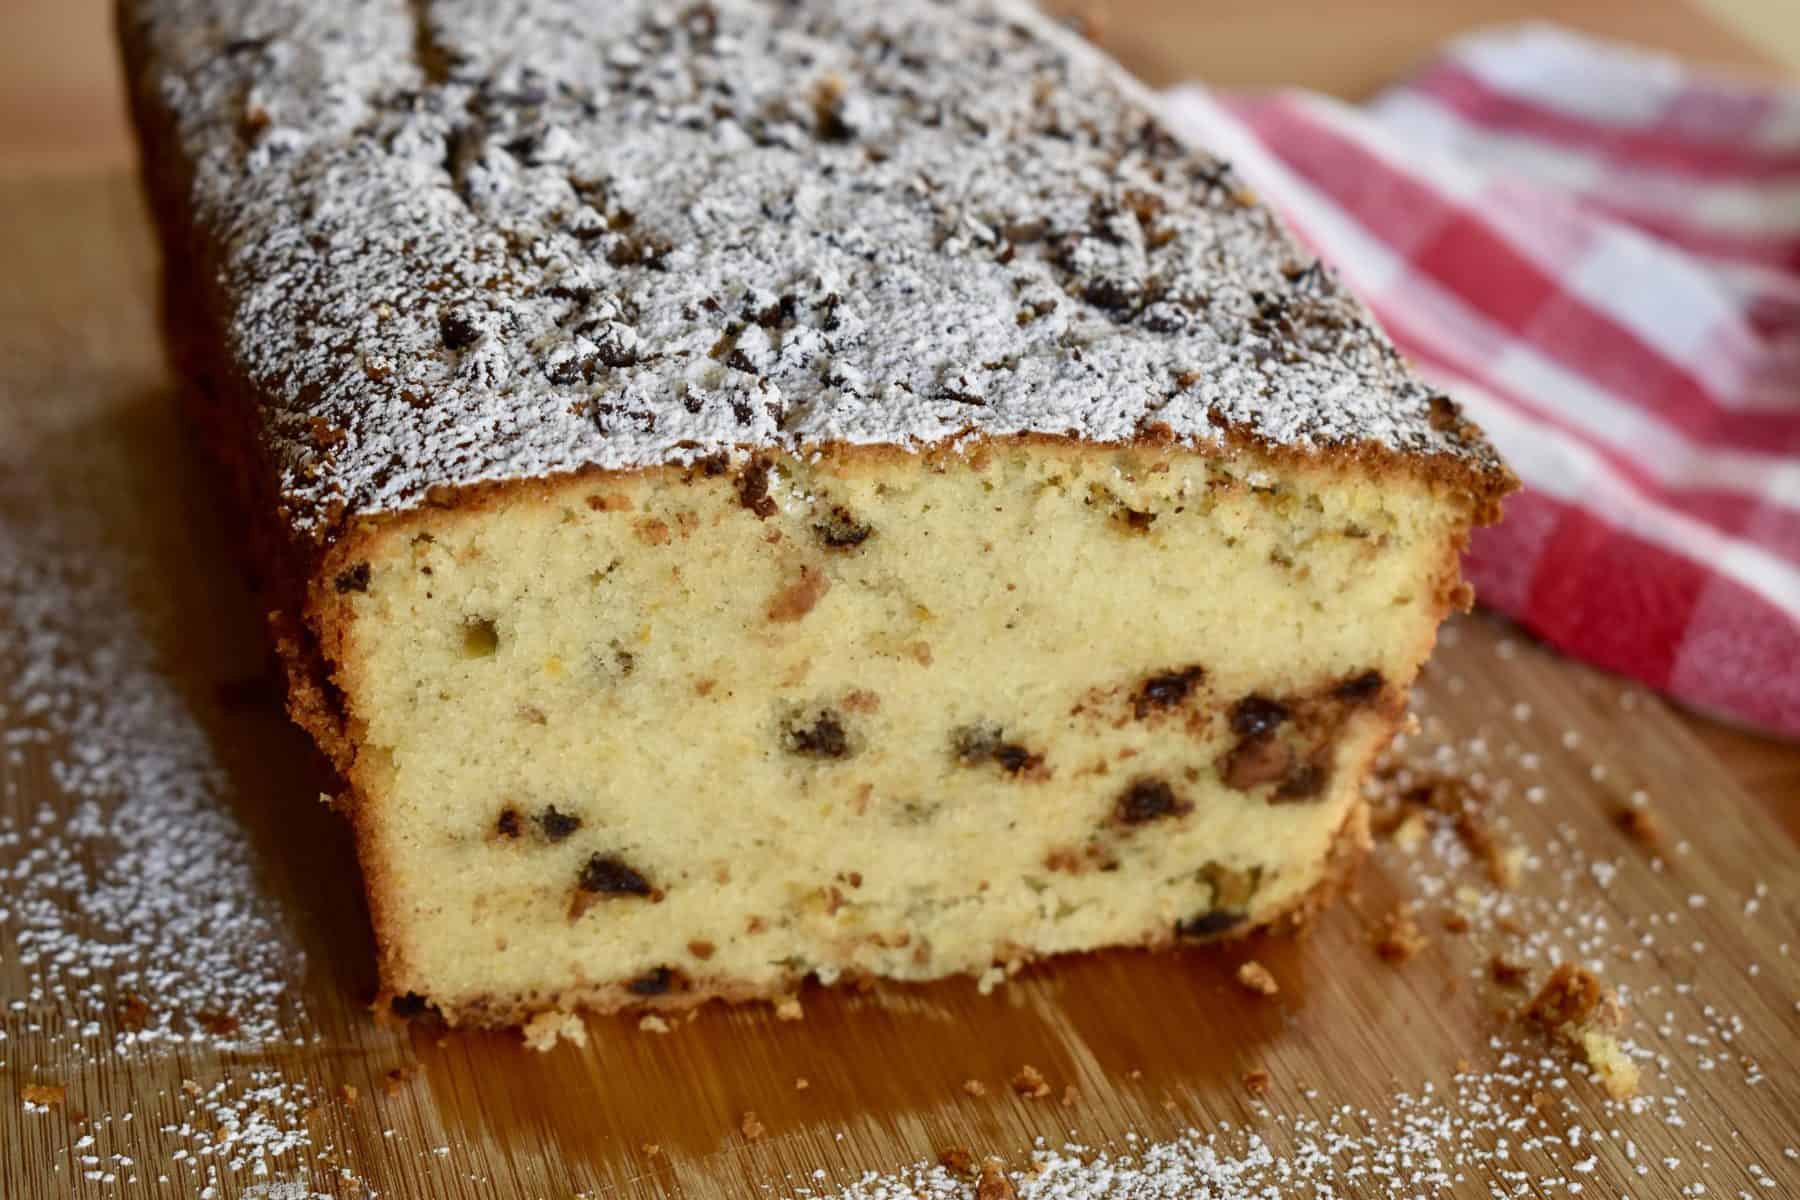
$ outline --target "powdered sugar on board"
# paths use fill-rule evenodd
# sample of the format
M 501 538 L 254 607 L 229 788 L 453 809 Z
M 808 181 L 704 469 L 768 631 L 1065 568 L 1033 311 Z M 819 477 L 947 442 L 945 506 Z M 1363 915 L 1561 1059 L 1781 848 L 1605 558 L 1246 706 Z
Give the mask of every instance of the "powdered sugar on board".
M 193 615 L 174 610 L 155 576 L 186 565 L 158 559 L 147 509 L 93 503 L 96 494 L 131 494 L 134 448 L 106 436 L 80 436 L 19 415 L 0 446 L 0 606 L 8 635 L 0 645 L 0 727 L 4 727 L 4 809 L 0 809 L 0 934 L 19 977 L 6 1001 L 8 1028 L 51 1037 L 70 1058 L 162 1043 L 252 1047 L 282 1037 L 277 1022 L 301 963 L 278 914 L 263 896 L 245 835 L 223 797 L 228 783 L 187 693 L 158 659 L 207 634 L 188 625 Z
M 189 568 L 180 551 L 190 549 L 162 479 L 143 468 L 159 432 L 128 422 L 94 424 L 78 404 L 13 408 L 0 450 L 0 773 L 0 1066 L 12 1079 L 25 1120 L 0 1165 L 0 1191 L 8 1195 L 142 1194 L 220 1196 L 223 1184 L 273 1183 L 308 1159 L 308 1086 L 276 1070 L 225 1066 L 221 1057 L 311 1044 L 315 1036 L 296 996 L 305 964 L 285 921 L 261 885 L 251 844 L 227 798 L 230 782 L 194 706 L 202 702 L 167 660 L 215 634 L 172 603 L 167 578 Z M 118 1073 L 158 1077 L 176 1066 L 203 1079 L 152 1090 L 115 1091 Z
M 1119 70 L 1024 6 L 985 0 L 867 4 L 734 0 L 686 5 L 538 0 L 499 8 L 450 0 L 337 5 L 281 0 L 249 8 L 222 0 L 134 0 L 126 28 L 146 67 L 139 85 L 188 171 L 198 246 L 229 297 L 222 339 L 269 401 L 263 416 L 296 527 L 319 533 L 345 514 L 410 506 L 436 485 L 688 460 L 729 447 L 802 447 L 835 441 L 916 447 L 974 434 L 1049 433 L 1117 444 L 1156 430 L 1211 443 L 1226 426 L 1287 447 L 1363 444 L 1420 455 L 1491 486 L 1500 471 L 1489 447 L 1418 381 L 1332 274 L 1298 250 L 1222 162 L 1184 150 L 1149 114 Z

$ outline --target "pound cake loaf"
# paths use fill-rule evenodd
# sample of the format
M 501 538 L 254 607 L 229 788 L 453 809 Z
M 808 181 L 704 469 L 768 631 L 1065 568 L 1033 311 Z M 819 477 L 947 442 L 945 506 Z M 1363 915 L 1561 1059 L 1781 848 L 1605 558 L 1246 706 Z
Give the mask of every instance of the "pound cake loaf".
M 342 775 L 388 992 L 461 1024 L 556 1023 L 569 1011 L 790 996 L 805 978 L 984 976 L 1048 954 L 1235 935 L 1308 910 L 1362 847 L 1364 774 L 1402 718 L 1406 693 L 1448 609 L 1468 601 L 1457 558 L 1472 525 L 1492 519 L 1512 477 L 1451 401 L 1425 388 L 1330 272 L 1301 251 L 1224 163 L 1174 141 L 1117 66 L 1031 9 L 998 0 L 517 0 L 123 0 L 120 21 L 193 421 L 226 482 L 288 672 L 289 706 Z

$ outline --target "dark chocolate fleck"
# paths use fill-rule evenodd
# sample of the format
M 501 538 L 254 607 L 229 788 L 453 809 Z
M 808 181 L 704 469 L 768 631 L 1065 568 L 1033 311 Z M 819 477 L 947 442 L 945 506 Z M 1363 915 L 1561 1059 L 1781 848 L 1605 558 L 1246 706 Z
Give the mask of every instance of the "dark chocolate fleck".
M 1139 825 L 1166 817 L 1182 815 L 1191 810 L 1192 804 L 1179 798 L 1167 782 L 1152 778 L 1142 778 L 1133 782 L 1114 804 L 1113 820 L 1120 825 Z
M 1371 669 L 1352 677 L 1339 684 L 1333 691 L 1334 697 L 1345 702 L 1358 704 L 1367 702 L 1380 693 L 1386 681 L 1379 671 Z
M 1116 313 L 1125 313 L 1135 308 L 1140 297 L 1140 289 L 1134 284 L 1113 276 L 1102 276 L 1089 282 L 1083 287 L 1082 296 L 1089 304 Z
M 1176 671 L 1166 672 L 1146 679 L 1140 686 L 1133 700 L 1134 715 L 1141 721 L 1154 709 L 1175 707 L 1184 702 L 1204 677 L 1204 669 L 1195 665 Z
M 1325 769 L 1314 763 L 1304 763 L 1290 771 L 1270 798 L 1271 803 L 1291 802 L 1316 798 L 1324 788 L 1328 775 Z
M 822 141 L 843 143 L 853 140 L 858 132 L 857 127 L 847 119 L 845 102 L 841 96 L 833 95 L 828 97 L 822 96 L 820 102 L 815 105 L 815 122 L 817 135 Z
M 1001 726 L 989 724 L 973 724 L 956 729 L 952 735 L 952 750 L 958 762 L 965 766 L 976 766 L 989 761 L 996 763 L 1008 774 L 1017 775 L 1036 770 L 1044 763 L 1044 755 L 1033 752 L 1020 743 L 1006 741 Z
M 642 996 L 653 996 L 665 994 L 670 990 L 675 978 L 675 971 L 667 966 L 660 966 L 631 982 L 628 986 L 631 993 Z
M 1214 909 L 1176 923 L 1175 930 L 1177 936 L 1187 938 L 1204 938 L 1225 932 L 1244 922 L 1249 914 L 1244 912 L 1225 909 Z
M 517 838 L 520 834 L 522 829 L 522 822 L 521 815 L 516 808 L 510 806 L 503 809 L 498 816 L 495 827 L 495 832 L 498 836 L 509 839 Z
M 1250 737 L 1271 731 L 1288 719 L 1290 714 L 1286 706 L 1277 701 L 1257 695 L 1251 695 L 1238 702 L 1232 709 L 1230 719 L 1232 731 L 1242 737 Z
M 371 576 L 370 563 L 362 562 L 340 573 L 334 581 L 336 591 L 340 594 L 355 592 L 359 593 L 367 591 Z
M 835 712 L 826 711 L 819 714 L 810 726 L 790 723 L 783 731 L 784 745 L 790 752 L 808 757 L 824 759 L 839 759 L 850 755 L 849 737 Z
M 1034 769 L 1042 764 L 1044 757 L 1040 754 L 1033 754 L 1025 747 L 1016 743 L 1004 743 L 997 747 L 993 753 L 992 758 L 1007 773 L 1016 775 Z
M 552 805 L 545 808 L 536 818 L 537 823 L 547 840 L 553 843 L 560 842 L 581 828 L 582 822 L 580 817 L 564 813 Z
M 473 345 L 478 338 L 478 330 L 474 323 L 464 314 L 453 310 L 442 313 L 439 318 L 439 332 L 444 345 L 452 351 L 461 351 Z
M 832 549 L 846 550 L 858 547 L 873 534 L 872 526 L 856 521 L 853 515 L 843 506 L 834 506 L 827 519 L 814 525 L 814 532 L 825 546 Z
M 648 896 L 652 893 L 651 885 L 640 873 L 613 855 L 596 854 L 590 857 L 580 873 L 578 884 L 584 892 L 613 896 L 623 895 Z

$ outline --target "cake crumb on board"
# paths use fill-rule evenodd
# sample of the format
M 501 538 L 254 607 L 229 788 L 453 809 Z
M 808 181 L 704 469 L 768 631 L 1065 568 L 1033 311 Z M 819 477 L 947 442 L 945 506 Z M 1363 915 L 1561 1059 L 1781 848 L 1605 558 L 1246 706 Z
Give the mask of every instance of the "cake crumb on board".
M 1051 1087 L 1039 1070 L 1028 1063 L 1017 1072 L 1009 1083 L 1015 1093 L 1026 1098 L 1043 1098 L 1050 1095 Z
M 1381 919 L 1372 936 L 1373 946 L 1378 956 L 1384 961 L 1395 964 L 1406 963 L 1429 944 L 1411 913 L 1402 908 L 1395 908 Z
M 1241 964 L 1236 971 L 1235 978 L 1239 985 L 1246 990 L 1267 997 L 1271 997 L 1279 993 L 1279 985 L 1273 974 L 1261 963 L 1253 959 Z
M 66 1085 L 33 1083 L 24 1085 L 18 1091 L 24 1103 L 43 1107 L 60 1106 L 64 1104 L 67 1090 Z
M 526 1045 L 534 1051 L 546 1052 L 552 1049 L 561 1041 L 566 1041 L 578 1047 L 587 1046 L 588 1034 L 584 1023 L 578 1014 L 554 1010 L 549 1010 L 537 1014 L 522 1027 L 521 1034 Z
M 978 1178 L 975 1196 L 977 1200 L 1016 1200 L 1017 1192 L 1001 1161 L 990 1158 L 983 1161 Z

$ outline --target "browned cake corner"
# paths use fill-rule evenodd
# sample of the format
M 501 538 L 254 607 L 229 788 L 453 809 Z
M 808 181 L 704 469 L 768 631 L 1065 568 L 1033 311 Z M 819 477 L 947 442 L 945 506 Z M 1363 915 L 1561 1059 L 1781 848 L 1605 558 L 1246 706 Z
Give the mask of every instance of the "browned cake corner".
M 1234 935 L 1318 905 L 1367 840 L 1360 781 L 1402 717 L 1406 691 L 1447 610 L 1468 600 L 1457 558 L 1472 525 L 1492 519 L 1512 477 L 1450 401 L 1425 389 L 1330 271 L 1301 252 L 1223 163 L 1174 142 L 1117 68 L 1028 9 L 1004 3 L 523 3 L 499 18 L 431 0 L 347 6 L 217 0 L 124 0 L 120 22 L 195 422 L 236 502 L 290 673 L 290 707 L 345 777 L 388 989 L 428 1000 L 455 1023 L 525 1023 L 552 1039 L 562 1012 L 791 994 L 803 978 L 984 976 L 1053 953 Z

